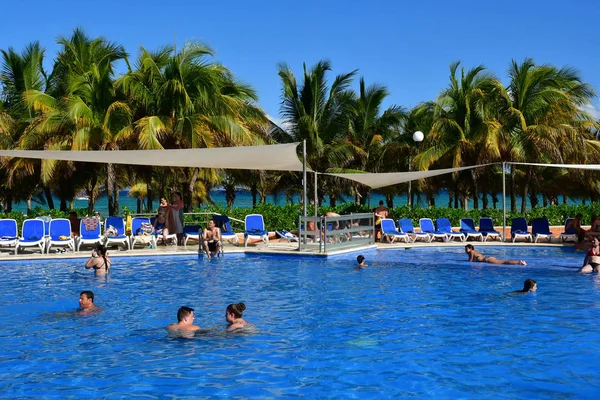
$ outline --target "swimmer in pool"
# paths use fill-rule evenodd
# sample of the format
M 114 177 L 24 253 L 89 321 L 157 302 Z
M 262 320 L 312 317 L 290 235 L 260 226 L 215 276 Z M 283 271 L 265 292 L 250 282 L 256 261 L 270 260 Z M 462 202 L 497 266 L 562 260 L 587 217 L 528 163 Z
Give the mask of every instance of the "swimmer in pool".
M 79 300 L 80 310 L 81 313 L 87 313 L 99 310 L 99 307 L 94 304 L 94 292 L 87 290 L 81 292 Z
M 486 262 L 492 264 L 500 264 L 521 265 L 527 265 L 524 260 L 502 260 L 495 257 L 491 256 L 486 257 L 481 253 L 475 250 L 473 245 L 469 244 L 465 246 L 465 251 L 467 255 L 468 253 L 469 258 L 468 262 Z
M 583 265 L 579 272 L 584 273 L 596 272 L 600 272 L 600 243 L 598 237 L 592 237 L 592 245 L 591 249 L 587 253 L 585 259 L 584 257 Z
M 86 263 L 85 266 L 86 269 L 94 269 L 95 275 L 103 275 L 108 274 L 111 266 L 111 261 L 108 255 L 106 248 L 102 245 L 98 245 L 96 249 L 94 249 L 90 258 Z
M 243 312 L 246 308 L 243 302 L 236 304 L 230 304 L 227 308 L 225 317 L 226 321 L 230 324 L 226 331 L 234 331 L 240 329 L 242 329 L 250 324 L 243 319 L 242 320 Z
M 198 326 L 193 324 L 195 318 L 194 313 L 194 309 L 189 307 L 183 306 L 179 308 L 177 315 L 178 322 L 170 325 L 166 327 L 167 330 L 177 332 L 193 332 L 198 330 L 201 328 Z
M 514 293 L 526 293 L 533 292 L 537 291 L 537 284 L 535 280 L 531 279 L 527 279 L 524 283 L 524 286 L 522 290 L 518 290 L 513 292 Z
M 367 267 L 369 265 L 365 264 L 365 258 L 363 255 L 359 255 L 358 257 L 357 255 L 357 264 L 358 264 L 355 269 L 363 269 Z

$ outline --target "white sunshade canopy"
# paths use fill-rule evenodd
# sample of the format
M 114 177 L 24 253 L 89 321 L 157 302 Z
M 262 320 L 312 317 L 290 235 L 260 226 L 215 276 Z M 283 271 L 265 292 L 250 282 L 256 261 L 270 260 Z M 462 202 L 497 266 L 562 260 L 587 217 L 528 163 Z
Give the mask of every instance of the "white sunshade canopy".
M 220 148 L 145 150 L 87 151 L 15 150 L 0 150 L 0 157 L 11 157 L 71 161 L 120 164 L 131 165 L 145 165 L 175 167 L 189 167 L 227 169 L 256 170 L 291 171 L 303 171 L 303 164 L 298 158 L 296 151 L 298 143 Z
M 471 169 L 483 167 L 494 164 L 486 164 L 482 165 L 479 165 L 455 168 L 421 171 L 404 172 L 382 173 L 327 173 L 326 175 L 334 176 L 351 180 L 362 184 L 374 189 L 425 178 Z
M 542 167 L 549 167 L 562 168 L 575 169 L 598 170 L 600 170 L 600 164 L 554 164 L 532 163 L 508 162 L 506 164 L 521 165 L 526 165 Z

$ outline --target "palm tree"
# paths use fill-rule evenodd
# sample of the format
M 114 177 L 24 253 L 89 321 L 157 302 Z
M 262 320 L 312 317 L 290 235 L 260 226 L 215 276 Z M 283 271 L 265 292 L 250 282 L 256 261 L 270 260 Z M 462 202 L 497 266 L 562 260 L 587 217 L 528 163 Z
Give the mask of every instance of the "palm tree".
M 424 149 L 414 160 L 420 170 L 427 170 L 435 163 L 439 163 L 456 168 L 466 165 L 472 165 L 483 160 L 488 161 L 499 159 L 499 142 L 493 139 L 498 136 L 499 124 L 489 116 L 489 108 L 490 98 L 497 95 L 494 89 L 500 84 L 494 76 L 485 72 L 485 68 L 481 65 L 473 68 L 466 72 L 462 67 L 460 77 L 456 77 L 460 62 L 450 64 L 450 86 L 441 93 L 435 103 L 435 112 L 434 121 L 430 134 L 425 140 Z M 471 188 L 474 201 L 474 207 L 478 209 L 478 194 L 477 179 L 481 171 L 470 170 L 470 179 L 473 186 L 462 184 L 458 179 L 455 184 L 455 193 L 463 193 L 463 203 L 466 208 L 466 191 Z M 457 179 L 463 176 L 464 180 L 464 174 L 458 174 Z
M 329 61 L 321 60 L 309 70 L 303 64 L 303 82 L 299 85 L 293 72 L 286 64 L 279 64 L 279 73 L 282 83 L 282 97 L 281 114 L 287 127 L 286 131 L 280 130 L 279 139 L 287 142 L 307 140 L 307 163 L 311 169 L 321 172 L 326 172 L 336 168 L 346 168 L 353 159 L 353 146 L 346 142 L 355 95 L 349 88 L 356 71 L 337 75 L 330 87 L 325 76 L 332 69 Z M 331 202 L 335 204 L 335 197 L 338 193 L 330 192 Z M 322 183 L 327 184 L 329 178 L 325 178 Z
M 513 60 L 509 69 L 510 82 L 502 96 L 506 102 L 506 109 L 503 121 L 503 129 L 507 151 L 513 161 L 522 161 L 544 163 L 550 162 L 561 163 L 569 161 L 585 163 L 592 159 L 598 160 L 598 150 L 589 129 L 596 125 L 591 116 L 580 109 L 595 96 L 594 90 L 587 84 L 583 83 L 577 72 L 571 68 L 559 68 L 549 65 L 536 66 L 532 59 L 527 58 L 520 64 Z M 528 188 L 534 176 L 534 167 L 528 165 L 525 169 L 525 175 L 522 187 L 522 201 L 521 212 L 525 212 Z M 516 205 L 512 194 L 513 212 Z M 514 166 L 511 174 L 514 183 Z

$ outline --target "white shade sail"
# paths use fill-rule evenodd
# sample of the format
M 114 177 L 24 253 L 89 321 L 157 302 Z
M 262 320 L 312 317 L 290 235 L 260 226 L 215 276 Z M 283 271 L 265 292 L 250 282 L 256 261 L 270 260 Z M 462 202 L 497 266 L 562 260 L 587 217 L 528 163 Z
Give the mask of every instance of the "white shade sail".
M 494 164 L 486 164 L 482 165 L 479 165 L 455 168 L 421 171 L 404 172 L 382 173 L 327 173 L 326 175 L 334 176 L 351 180 L 370 187 L 374 189 L 425 178 L 471 169 L 483 167 Z
M 0 150 L 0 157 L 11 157 L 72 161 L 134 165 L 144 165 L 174 167 L 187 167 L 254 170 L 293 171 L 302 171 L 303 165 L 296 154 L 296 148 L 299 143 L 219 148 L 184 149 L 144 150 L 88 151 L 10 150 Z
M 532 163 L 508 162 L 505 164 L 522 165 L 526 165 L 542 167 L 551 167 L 560 168 L 577 169 L 600 170 L 600 165 L 596 164 L 554 164 Z

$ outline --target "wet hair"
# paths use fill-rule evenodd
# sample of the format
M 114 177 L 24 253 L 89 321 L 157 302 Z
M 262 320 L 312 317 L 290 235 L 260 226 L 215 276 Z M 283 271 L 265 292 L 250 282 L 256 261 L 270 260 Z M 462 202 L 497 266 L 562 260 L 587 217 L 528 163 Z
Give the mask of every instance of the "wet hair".
M 189 315 L 194 312 L 194 309 L 191 308 L 186 306 L 183 306 L 179 308 L 177 315 L 178 322 L 180 322 L 184 319 Z
M 383 200 L 380 200 L 379 203 L 380 206 L 383 206 L 384 203 Z
M 471 244 L 467 244 L 465 247 L 465 248 L 470 250 L 474 250 L 474 246 Z
M 83 290 L 80 294 L 80 296 L 83 295 L 87 296 L 85 297 L 92 301 L 93 304 L 94 300 L 94 295 L 92 291 L 88 290 L 84 291 Z
M 227 313 L 233 313 L 236 318 L 241 318 L 243 314 L 243 312 L 246 308 L 245 303 L 241 302 L 237 304 L 229 304 L 226 310 Z
M 357 255 L 357 261 L 360 265 L 361 264 L 364 262 L 365 258 L 363 255 L 359 255 L 358 257 Z
M 532 279 L 527 279 L 524 283 L 523 292 L 528 292 L 536 285 L 536 281 Z
M 109 266 L 106 257 L 106 248 L 104 245 L 100 245 L 100 244 L 96 247 L 96 251 L 98 255 L 101 255 L 104 261 L 105 270 L 108 270 Z

